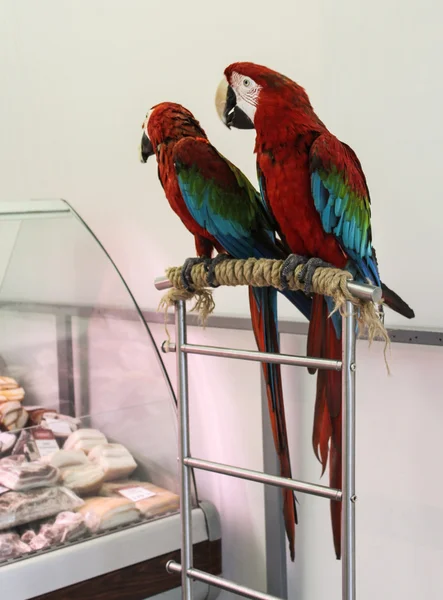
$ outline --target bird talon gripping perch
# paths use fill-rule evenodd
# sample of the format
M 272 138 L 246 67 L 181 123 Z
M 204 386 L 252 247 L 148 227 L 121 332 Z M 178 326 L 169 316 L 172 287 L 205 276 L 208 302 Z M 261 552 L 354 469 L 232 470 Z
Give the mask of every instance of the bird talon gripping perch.
M 333 268 L 333 265 L 322 260 L 322 259 L 314 257 L 310 259 L 306 262 L 298 275 L 298 280 L 304 284 L 304 291 L 307 295 L 312 293 L 312 282 L 313 276 L 317 268 L 321 267 L 326 268 Z
M 206 262 L 205 269 L 207 274 L 206 276 L 206 280 L 209 286 L 214 288 L 219 287 L 219 284 L 215 282 L 216 277 L 215 276 L 215 267 L 219 264 L 224 261 L 232 258 L 231 256 L 225 253 L 219 253 L 215 258 L 210 261 Z
M 305 264 L 308 259 L 303 256 L 295 254 L 290 254 L 283 263 L 280 276 L 282 289 L 285 290 L 289 289 L 289 277 L 293 274 L 295 269 L 301 264 Z
M 181 274 L 181 281 L 183 286 L 185 290 L 189 292 L 193 292 L 194 288 L 192 278 L 192 270 L 193 266 L 203 263 L 208 264 L 211 260 L 207 258 L 199 258 L 193 257 L 191 258 L 187 258 L 184 263 Z

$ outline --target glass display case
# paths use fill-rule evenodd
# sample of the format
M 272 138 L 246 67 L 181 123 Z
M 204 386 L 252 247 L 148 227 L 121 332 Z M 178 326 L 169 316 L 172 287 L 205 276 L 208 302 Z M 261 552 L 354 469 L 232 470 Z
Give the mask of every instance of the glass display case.
M 165 560 L 178 555 L 180 536 L 177 455 L 176 400 L 168 377 L 150 331 L 133 296 L 114 263 L 89 228 L 66 202 L 60 200 L 0 203 L 0 577 L 2 596 L 11 600 L 31 598 L 83 598 L 104 597 L 138 600 L 176 591 L 180 598 L 179 580 L 164 570 Z M 215 508 L 206 503 L 198 503 L 194 486 L 193 528 L 196 558 L 212 556 L 211 572 L 220 573 L 220 530 Z M 203 585 L 196 591 L 201 598 L 208 597 L 209 589 Z M 162 565 L 164 572 L 160 586 L 158 572 Z

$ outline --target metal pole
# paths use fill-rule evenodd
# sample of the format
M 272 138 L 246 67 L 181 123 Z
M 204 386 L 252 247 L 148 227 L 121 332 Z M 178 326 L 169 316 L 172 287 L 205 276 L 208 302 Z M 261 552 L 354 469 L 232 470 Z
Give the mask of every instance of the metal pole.
M 341 540 L 342 550 L 342 600 L 356 600 L 355 551 L 355 503 L 356 499 L 355 492 L 355 368 L 356 330 L 355 309 L 351 301 L 346 301 L 346 315 L 343 319 L 342 334 L 343 345 L 342 358 L 343 367 L 342 374 L 342 404 L 343 426 L 342 469 L 342 536 Z
M 260 592 L 226 579 L 192 568 L 189 573 L 189 576 L 196 580 L 204 582 L 224 590 L 232 592 L 237 595 L 256 600 L 283 600 L 280 598 L 266 593 Z M 175 573 L 183 573 L 182 566 L 174 561 L 171 560 L 167 563 L 166 568 L 168 572 Z
M 261 472 L 196 458 L 184 458 L 185 465 L 193 468 L 248 480 L 279 487 L 293 489 L 293 490 L 337 501 L 342 500 L 342 492 L 337 489 L 292 479 L 276 476 Z
M 192 567 L 192 538 L 191 473 L 189 468 L 184 461 L 190 455 L 189 428 L 188 381 L 188 372 L 187 355 L 180 349 L 186 342 L 187 333 L 186 328 L 186 306 L 184 300 L 178 300 L 175 306 L 177 358 L 179 427 L 178 426 L 180 485 L 181 489 L 180 498 L 181 530 L 181 560 L 182 568 L 181 575 L 183 600 L 192 600 L 192 582 L 187 573 Z
M 227 358 L 231 358 L 276 364 L 297 366 L 340 371 L 342 367 L 341 361 L 330 359 L 324 359 L 301 356 L 297 356 L 248 350 L 190 344 L 186 344 L 182 347 L 182 351 L 191 354 Z
M 342 362 L 338 360 L 317 358 L 256 351 L 230 348 L 209 346 L 190 344 L 184 344 L 181 349 L 184 353 L 225 358 L 231 358 L 243 360 L 247 360 L 274 364 L 340 371 L 342 367 Z M 165 340 L 161 346 L 162 353 L 176 352 L 176 344 Z

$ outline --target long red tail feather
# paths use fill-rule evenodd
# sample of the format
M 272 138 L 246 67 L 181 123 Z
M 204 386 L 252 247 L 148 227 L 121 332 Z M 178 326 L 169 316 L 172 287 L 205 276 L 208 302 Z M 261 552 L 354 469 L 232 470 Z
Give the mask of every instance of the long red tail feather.
M 326 468 L 329 459 L 329 472 L 330 486 L 338 489 L 342 488 L 341 460 L 342 448 L 341 372 L 319 370 L 317 377 L 316 404 L 315 402 L 313 433 L 313 446 L 315 454 L 322 465 L 322 476 Z M 327 306 L 324 297 L 316 295 L 314 298 L 310 325 L 308 335 L 308 355 L 323 358 L 341 360 L 341 342 L 336 335 L 332 320 L 328 316 Z M 331 501 L 331 515 L 334 546 L 337 559 L 341 558 L 341 502 Z
M 262 363 L 262 367 L 266 384 L 266 388 L 269 412 L 274 442 L 280 465 L 280 473 L 282 477 L 292 478 L 291 469 L 281 377 L 280 365 Z M 249 295 L 250 309 L 253 329 L 257 345 L 260 351 L 279 352 L 279 348 L 276 316 L 272 311 L 272 295 L 276 294 L 276 290 L 269 288 L 255 288 L 249 287 Z M 291 560 L 294 561 L 295 555 L 295 525 L 297 521 L 297 516 L 294 495 L 291 489 L 283 489 L 283 512 L 286 532 L 289 542 Z M 260 303 L 256 300 L 260 297 Z

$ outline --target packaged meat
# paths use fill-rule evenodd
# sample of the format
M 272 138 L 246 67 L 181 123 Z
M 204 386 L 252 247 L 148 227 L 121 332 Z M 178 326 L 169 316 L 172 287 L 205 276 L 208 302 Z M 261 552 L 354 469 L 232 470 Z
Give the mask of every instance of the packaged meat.
M 105 473 L 100 465 L 89 463 L 86 464 L 62 468 L 61 473 L 63 484 L 74 491 L 81 496 L 95 493 L 99 490 L 105 479 Z
M 123 497 L 93 497 L 86 500 L 82 506 L 77 510 L 84 515 L 85 521 L 89 528 L 95 532 L 130 524 L 140 519 L 140 513 L 133 502 Z
M 60 469 L 68 467 L 83 465 L 88 463 L 88 460 L 84 452 L 80 450 L 68 450 L 60 449 L 51 454 L 49 454 L 41 458 L 41 462 L 51 465 Z
M 72 433 L 76 431 L 81 423 L 80 420 L 73 417 L 56 413 L 51 413 L 45 412 L 42 417 L 41 422 L 42 427 L 46 428 L 52 431 L 56 437 L 66 440 Z
M 43 532 L 42 534 L 37 534 L 32 537 L 29 542 L 30 549 L 35 551 L 40 550 L 46 549 L 53 545 L 51 538 L 45 536 Z
M 54 487 L 41 488 L 30 490 L 26 492 L 11 491 L 0 495 L 0 530 L 6 529 L 29 523 L 36 520 L 48 518 L 60 512 L 67 511 L 73 511 L 83 505 L 83 500 L 76 495 L 72 490 L 62 486 L 52 486 Z
M 58 515 L 53 523 L 46 523 L 41 526 L 38 534 L 31 530 L 23 534 L 21 540 L 29 545 L 32 550 L 42 550 L 67 541 L 73 541 L 82 537 L 89 533 L 90 529 L 86 526 L 83 515 L 79 513 L 69 512 L 64 511 Z
M 11 452 L 16 442 L 16 435 L 8 432 L 0 433 L 0 455 L 5 455 Z
M 89 453 L 91 449 L 98 445 L 105 444 L 107 443 L 107 438 L 99 431 L 95 429 L 86 428 L 84 429 L 79 429 L 69 436 L 64 444 L 63 448 L 67 450 L 73 450 L 71 449 L 81 450 L 87 454 Z
M 0 403 L 0 426 L 5 430 L 11 431 L 23 428 L 26 424 L 28 419 L 28 414 L 19 401 L 8 401 Z
M 127 481 L 111 482 L 104 483 L 100 490 L 99 495 L 107 497 L 122 496 L 134 501 L 137 508 L 145 518 L 151 519 L 171 513 L 179 510 L 180 503 L 179 496 L 171 492 L 152 483 L 132 480 L 125 480 Z
M 123 445 L 116 443 L 110 443 L 94 447 L 89 453 L 88 460 L 101 466 L 105 473 L 105 481 L 110 481 L 127 477 L 136 469 L 137 464 L 131 454 Z
M 24 543 L 16 533 L 2 533 L 0 536 L 0 561 L 16 558 L 22 555 L 31 551 L 31 548 L 25 543 Z
M 25 395 L 25 391 L 22 387 L 18 387 L 13 389 L 0 389 L 0 403 L 3 403 L 12 401 L 16 401 L 20 402 L 24 399 Z
M 60 449 L 55 437 L 51 431 L 41 427 L 32 427 L 22 431 L 12 452 L 13 455 L 25 455 L 28 461 L 35 461 L 43 459 L 48 455 L 51 455 Z
M 29 545 L 32 539 L 37 535 L 35 531 L 32 529 L 30 529 L 23 533 L 21 537 L 21 541 L 28 545 Z
M 33 426 L 39 426 L 41 423 L 43 418 L 47 415 L 55 416 L 58 412 L 54 409 L 49 409 L 45 407 L 39 406 L 33 406 L 31 407 L 27 407 L 27 412 L 28 410 L 30 424 Z
M 16 456 L 21 456 L 25 457 L 29 461 L 39 460 L 40 456 L 35 440 L 32 434 L 32 429 L 23 429 L 20 433 L 15 444 L 10 458 Z
M 60 477 L 60 471 L 51 465 L 42 463 L 38 461 L 32 462 L 13 460 L 9 458 L 0 459 L 0 485 L 15 491 L 22 491 L 40 487 L 55 486 Z
M 90 531 L 85 522 L 84 516 L 80 513 L 66 511 L 57 515 L 54 525 L 58 530 L 60 537 L 60 542 L 71 541 L 78 539 L 88 534 Z
M 20 387 L 19 386 L 18 382 L 14 379 L 10 377 L 4 376 L 0 376 L 0 394 L 2 390 L 10 390 L 16 388 Z

